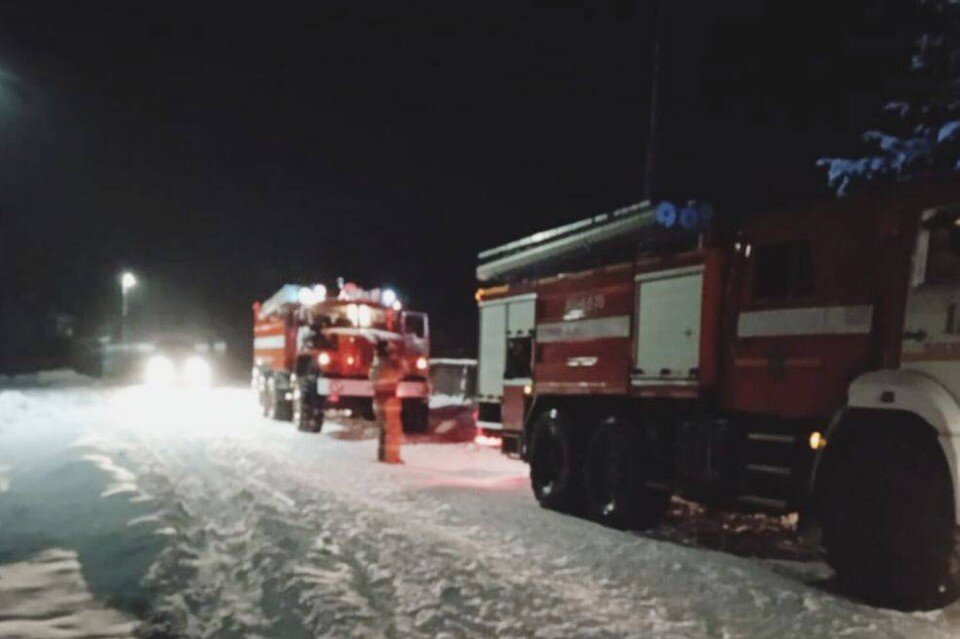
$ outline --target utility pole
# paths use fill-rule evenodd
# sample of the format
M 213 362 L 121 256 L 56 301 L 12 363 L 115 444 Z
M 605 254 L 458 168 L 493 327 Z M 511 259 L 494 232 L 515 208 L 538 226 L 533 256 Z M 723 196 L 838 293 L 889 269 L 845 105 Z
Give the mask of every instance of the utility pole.
M 655 0 L 656 22 L 652 52 L 650 105 L 650 109 L 646 155 L 644 170 L 644 182 L 643 195 L 644 199 L 652 201 L 654 194 L 659 106 L 659 86 L 661 82 L 662 56 L 663 41 L 666 35 L 666 15 L 667 3 L 663 0 Z
M 128 297 L 130 290 L 137 286 L 138 282 L 136 277 L 132 272 L 126 271 L 120 275 L 121 297 L 121 307 L 120 341 L 125 342 L 128 337 L 126 327 L 127 317 L 129 310 L 129 306 Z

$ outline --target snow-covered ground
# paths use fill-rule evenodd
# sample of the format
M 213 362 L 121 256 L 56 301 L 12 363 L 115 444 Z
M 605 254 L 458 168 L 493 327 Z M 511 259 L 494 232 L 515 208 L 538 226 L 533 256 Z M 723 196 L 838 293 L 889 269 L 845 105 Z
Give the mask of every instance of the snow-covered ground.
M 403 448 L 404 466 L 375 464 L 375 441 L 334 423 L 320 435 L 310 435 L 258 417 L 252 393 L 245 389 L 216 389 L 200 392 L 113 389 L 78 383 L 72 377 L 32 388 L 21 379 L 0 392 L 0 636 L 5 637 L 405 637 L 948 637 L 960 634 L 960 607 L 916 615 L 867 607 L 830 592 L 827 569 L 820 563 L 743 557 L 683 543 L 683 532 L 644 535 L 614 531 L 538 508 L 529 491 L 526 466 L 475 444 L 415 444 Z
M 0 565 L 0 637 L 27 637 L 31 638 L 66 637 L 96 637 L 111 638 L 132 637 L 139 624 L 134 617 L 106 607 L 94 599 L 81 573 L 81 567 L 75 551 L 53 548 L 38 553 L 28 560 Z

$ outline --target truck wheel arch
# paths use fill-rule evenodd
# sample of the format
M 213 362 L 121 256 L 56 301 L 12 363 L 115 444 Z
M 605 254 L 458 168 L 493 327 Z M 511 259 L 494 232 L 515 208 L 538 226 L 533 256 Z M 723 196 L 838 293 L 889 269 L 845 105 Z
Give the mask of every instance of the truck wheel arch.
M 945 388 L 934 379 L 922 373 L 906 369 L 885 369 L 866 373 L 855 379 L 849 388 L 847 404 L 833 418 L 826 435 L 827 445 L 817 457 L 811 478 L 811 489 L 815 491 L 823 458 L 828 454 L 831 446 L 841 442 L 849 432 L 853 430 L 852 426 L 874 421 L 879 417 L 897 419 L 915 424 L 917 428 L 928 429 L 937 441 L 949 468 L 955 515 L 955 519 L 960 525 L 960 493 L 957 489 L 960 465 L 960 406 Z
M 534 395 L 524 420 L 523 431 L 524 450 L 528 450 L 531 440 L 533 427 L 542 414 L 553 411 L 552 417 L 560 416 L 576 424 L 577 432 L 585 439 L 596 424 L 596 415 L 613 412 L 620 414 L 625 414 L 625 408 L 621 406 L 612 406 L 601 398 L 592 397 L 553 395 Z M 526 460 L 525 453 L 521 456 Z

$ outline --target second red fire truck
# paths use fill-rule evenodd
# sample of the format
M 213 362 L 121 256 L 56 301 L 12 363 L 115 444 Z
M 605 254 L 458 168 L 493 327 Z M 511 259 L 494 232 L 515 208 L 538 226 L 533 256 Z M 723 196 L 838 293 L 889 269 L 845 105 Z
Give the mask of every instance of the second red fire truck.
M 903 607 L 928 606 L 956 596 L 960 583 L 958 463 L 960 459 L 960 184 L 929 184 L 762 215 L 698 230 L 644 203 L 537 234 L 481 253 L 478 267 L 480 327 L 478 390 L 481 422 L 502 424 L 504 448 L 528 461 L 534 494 L 542 506 L 587 515 L 619 528 L 655 526 L 673 494 L 724 507 L 772 512 L 801 511 L 801 518 L 820 521 L 825 555 L 847 588 L 876 602 Z M 695 207 L 678 217 L 697 222 Z
M 371 366 L 379 345 L 391 343 L 393 353 L 398 353 L 406 372 L 397 392 L 402 402 L 402 422 L 406 432 L 423 432 L 427 430 L 429 385 L 428 381 L 429 327 L 427 314 L 404 309 L 391 289 L 364 290 L 348 282 L 334 295 L 328 295 L 326 287 L 320 284 L 309 286 L 290 284 L 284 286 L 264 302 L 254 304 L 254 356 L 252 379 L 264 415 L 279 419 L 292 419 L 302 431 L 317 432 L 322 428 L 325 410 L 338 409 L 358 417 L 373 419 L 373 383 L 369 378 Z

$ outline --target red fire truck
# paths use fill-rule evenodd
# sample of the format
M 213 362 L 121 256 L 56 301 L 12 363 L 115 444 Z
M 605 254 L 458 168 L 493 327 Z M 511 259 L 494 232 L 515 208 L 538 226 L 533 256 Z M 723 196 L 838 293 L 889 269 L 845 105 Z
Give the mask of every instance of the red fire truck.
M 905 607 L 933 605 L 956 595 L 960 580 L 958 474 L 960 431 L 960 184 L 929 184 L 760 215 L 696 231 L 660 224 L 657 210 L 644 203 L 537 234 L 481 253 L 477 272 L 480 321 L 478 389 L 481 422 L 501 422 L 504 450 L 528 460 L 535 497 L 544 507 L 585 514 L 617 527 L 651 527 L 662 517 L 672 494 L 726 508 L 801 513 L 801 521 L 818 522 L 825 555 L 847 588 L 876 602 Z
M 263 414 L 276 419 L 293 420 L 302 431 L 320 432 L 326 409 L 339 409 L 369 420 L 373 417 L 373 387 L 369 377 L 371 364 L 379 347 L 392 342 L 407 371 L 397 390 L 402 402 L 402 418 L 405 432 L 424 432 L 427 427 L 429 386 L 428 382 L 429 326 L 426 314 L 404 309 L 391 289 L 365 291 L 348 282 L 334 295 L 328 296 L 326 287 L 321 284 L 310 286 L 286 284 L 266 301 L 253 304 L 254 336 L 252 380 Z

